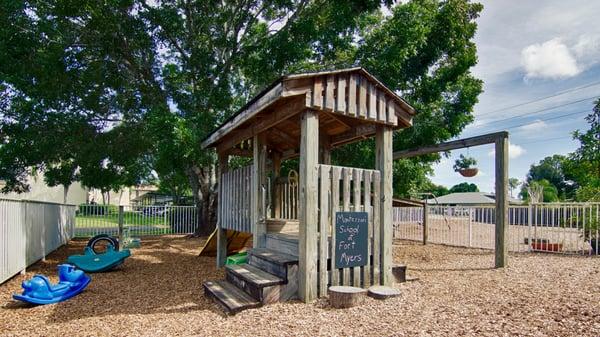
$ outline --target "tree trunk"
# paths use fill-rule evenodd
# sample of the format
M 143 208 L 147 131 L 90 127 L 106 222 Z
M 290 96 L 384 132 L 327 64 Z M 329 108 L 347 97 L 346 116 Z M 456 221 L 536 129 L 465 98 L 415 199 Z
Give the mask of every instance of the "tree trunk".
M 215 166 L 213 165 L 201 168 L 194 165 L 187 170 L 187 173 L 198 215 L 198 225 L 194 234 L 196 236 L 206 236 L 211 234 L 215 227 L 216 223 L 216 210 L 217 202 Z
M 68 192 L 70 185 L 63 185 L 63 204 L 66 204 L 67 202 L 68 196 Z

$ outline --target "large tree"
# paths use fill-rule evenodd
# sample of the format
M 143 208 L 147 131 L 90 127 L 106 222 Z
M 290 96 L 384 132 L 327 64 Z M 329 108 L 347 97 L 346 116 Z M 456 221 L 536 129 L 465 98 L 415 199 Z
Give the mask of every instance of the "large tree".
M 262 88 L 285 73 L 362 64 L 419 110 L 414 126 L 394 138 L 396 149 L 442 141 L 456 135 L 472 120 L 471 111 L 481 90 L 481 82 L 473 77 L 469 70 L 476 62 L 476 49 L 472 41 L 476 28 L 475 20 L 482 7 L 465 0 L 417 0 L 392 6 L 392 1 L 259 0 L 217 1 L 146 1 L 140 0 L 84 1 L 4 1 L 0 10 L 0 106 L 2 110 L 0 158 L 0 175 L 9 177 L 6 189 L 25 189 L 24 179 L 32 167 L 44 170 L 50 182 L 67 185 L 75 180 L 106 190 L 147 180 L 152 167 L 162 177 L 180 182 L 186 176 L 202 218 L 199 234 L 210 232 L 216 201 L 216 178 L 214 153 L 200 149 L 199 143 L 208 133 Z M 395 188 L 398 193 L 406 193 L 427 182 L 425 174 L 431 171 L 429 163 L 439 157 L 430 157 L 395 162 Z M 337 162 L 363 166 L 360 159 L 366 158 L 370 167 L 374 161 L 372 147 L 369 142 L 341 149 L 336 156 Z M 380 10 L 382 5 L 391 6 L 391 14 L 385 17 Z
M 583 201 L 600 200 L 600 99 L 595 102 L 593 110 L 585 119 L 589 124 L 589 129 L 585 132 L 578 130 L 574 133 L 574 138 L 580 142 L 580 146 L 570 157 L 571 161 L 568 167 L 568 171 L 578 182 L 580 186 L 576 195 L 578 200 Z

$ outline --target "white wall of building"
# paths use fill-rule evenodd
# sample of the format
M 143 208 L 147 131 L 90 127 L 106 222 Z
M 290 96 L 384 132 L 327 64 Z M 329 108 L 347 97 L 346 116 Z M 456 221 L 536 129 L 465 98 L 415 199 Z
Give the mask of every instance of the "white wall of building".
M 29 177 L 28 181 L 30 188 L 29 192 L 21 193 L 4 193 L 0 194 L 0 198 L 23 200 L 28 200 L 57 203 L 63 203 L 64 197 L 64 190 L 63 186 L 49 187 L 44 181 L 42 173 L 37 175 Z M 78 181 L 69 187 L 67 195 L 67 204 L 72 204 L 76 205 L 86 203 L 88 196 L 88 190 L 82 186 Z M 0 187 L 4 185 L 1 182 Z

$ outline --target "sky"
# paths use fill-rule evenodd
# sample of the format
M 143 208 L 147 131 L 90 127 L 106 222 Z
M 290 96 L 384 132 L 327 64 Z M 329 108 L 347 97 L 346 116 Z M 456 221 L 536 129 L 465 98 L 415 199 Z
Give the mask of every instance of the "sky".
M 475 122 L 465 128 L 459 138 L 469 137 L 504 130 L 509 131 L 509 176 L 524 180 L 531 165 L 550 155 L 570 153 L 578 147 L 578 142 L 571 139 L 572 132 L 578 129 L 584 130 L 588 128 L 584 118 L 592 110 L 594 99 L 600 97 L 600 26 L 597 22 L 600 11 L 600 1 L 582 0 L 555 0 L 535 1 L 513 0 L 483 0 L 484 9 L 478 21 L 478 30 L 475 40 L 478 50 L 479 62 L 472 72 L 484 82 L 484 89 L 474 110 Z M 481 191 L 494 192 L 494 161 L 493 144 L 452 151 L 449 158 L 444 158 L 434 168 L 435 172 L 431 179 L 434 183 L 450 187 L 464 181 L 478 185 Z M 452 170 L 455 159 L 461 154 L 470 155 L 478 161 L 479 174 L 473 178 L 464 178 Z

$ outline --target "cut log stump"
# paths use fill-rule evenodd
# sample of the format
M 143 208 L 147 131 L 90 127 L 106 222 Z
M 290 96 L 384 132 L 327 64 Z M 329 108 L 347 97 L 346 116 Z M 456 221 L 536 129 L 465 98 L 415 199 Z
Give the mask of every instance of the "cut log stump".
M 367 290 L 355 287 L 347 286 L 333 286 L 328 289 L 329 300 L 332 307 L 337 308 L 348 308 L 359 305 L 363 302 L 366 297 Z
M 396 283 L 401 283 L 406 282 L 406 265 L 394 265 L 396 266 L 392 266 L 392 273 L 394 277 L 394 279 Z
M 391 297 L 395 297 L 400 295 L 400 291 L 398 289 L 390 287 L 384 286 L 371 286 L 368 290 L 368 296 L 369 296 L 376 299 L 386 299 Z

